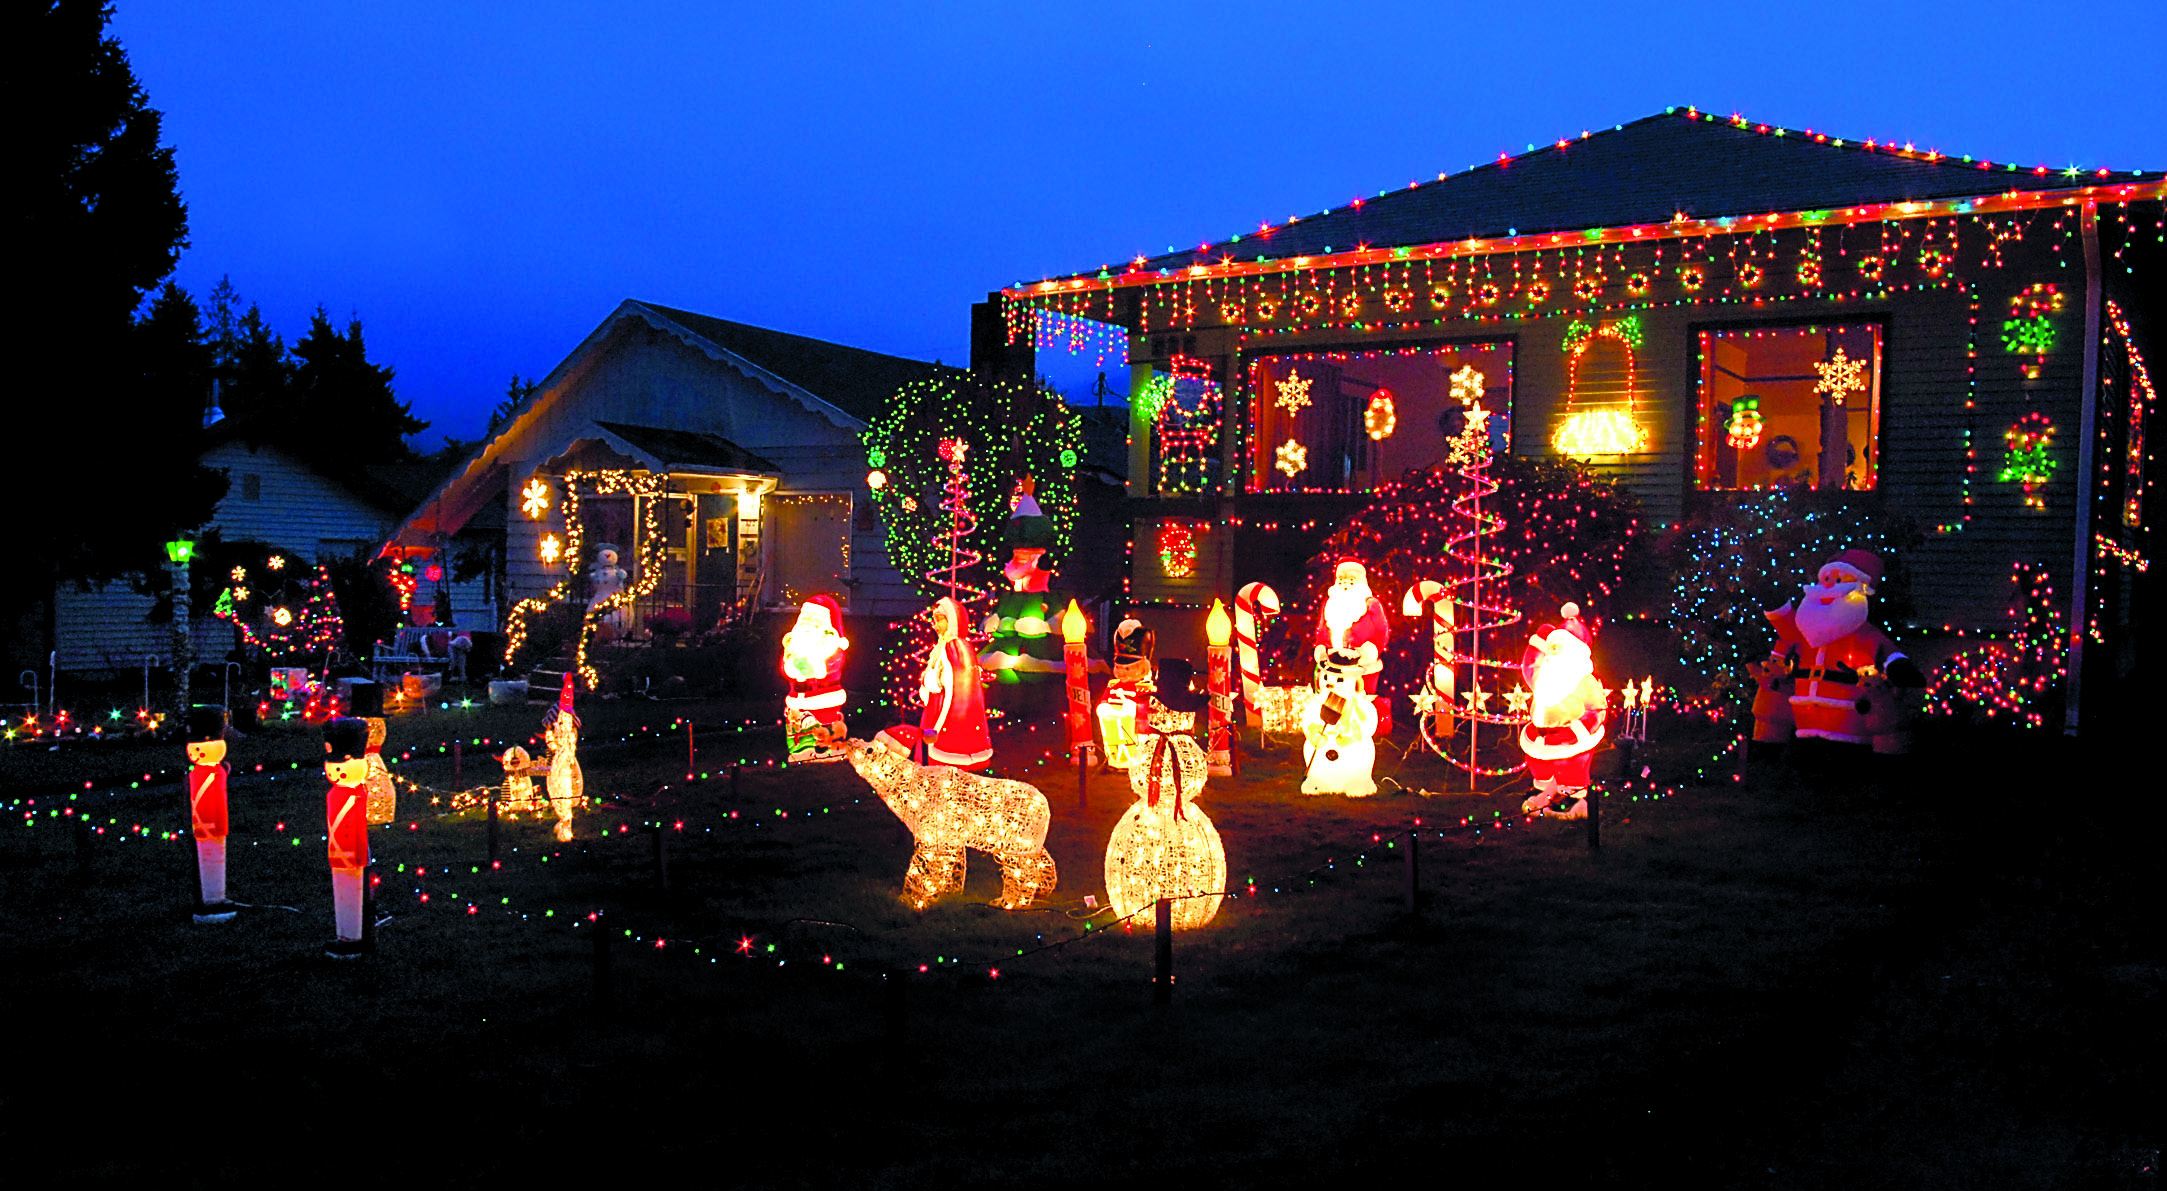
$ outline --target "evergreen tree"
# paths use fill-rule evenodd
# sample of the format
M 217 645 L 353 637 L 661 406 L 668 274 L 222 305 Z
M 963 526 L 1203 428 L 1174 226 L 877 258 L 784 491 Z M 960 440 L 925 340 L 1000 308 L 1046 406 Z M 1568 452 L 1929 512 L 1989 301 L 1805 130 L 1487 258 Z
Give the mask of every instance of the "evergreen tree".
M 360 318 L 352 316 L 343 335 L 333 328 L 322 305 L 312 315 L 309 333 L 294 345 L 293 354 L 300 361 L 294 375 L 290 405 L 293 411 L 292 442 L 307 455 L 312 451 L 306 444 L 319 426 L 337 426 L 338 450 L 343 457 L 359 463 L 403 462 L 415 457 L 403 439 L 426 429 L 430 423 L 412 418 L 410 404 L 398 401 L 392 387 L 394 369 L 368 361 Z

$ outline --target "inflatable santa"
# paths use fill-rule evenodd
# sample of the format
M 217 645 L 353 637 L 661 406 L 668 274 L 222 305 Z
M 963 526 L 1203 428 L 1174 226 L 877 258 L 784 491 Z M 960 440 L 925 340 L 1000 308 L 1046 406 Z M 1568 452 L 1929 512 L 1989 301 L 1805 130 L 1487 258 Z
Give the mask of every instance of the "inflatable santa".
M 1796 737 L 1868 744 L 1884 727 L 1867 721 L 1873 705 L 1865 689 L 1865 679 L 1881 673 L 1894 688 L 1923 687 L 1923 675 L 1883 632 L 1868 622 L 1870 598 L 1884 571 L 1880 558 L 1868 550 L 1850 549 L 1833 556 L 1820 569 L 1815 583 L 1805 588 L 1803 597 L 1766 614 L 1778 636 L 1770 658 L 1789 678 L 1788 702 Z
M 1567 603 L 1560 609 L 1562 624 L 1540 626 L 1523 653 L 1522 674 L 1530 692 L 1528 721 L 1521 729 L 1519 743 L 1538 792 L 1523 803 L 1523 813 L 1544 813 L 1563 818 L 1585 818 L 1592 756 L 1603 737 L 1607 696 L 1594 675 L 1591 649 L 1592 635 L 1580 618 L 1576 604 Z
M 194 706 L 188 712 L 186 754 L 191 764 L 188 779 L 191 825 L 199 867 L 199 894 L 194 910 L 194 922 L 201 925 L 231 921 L 238 911 L 226 898 L 227 781 L 230 769 L 226 761 L 227 709 L 217 706 Z
M 843 665 L 850 642 L 842 634 L 843 623 L 840 606 L 833 597 L 825 594 L 812 596 L 802 606 L 793 627 L 783 636 L 782 672 L 786 680 L 785 717 L 788 763 L 837 760 L 845 756 L 846 733 L 842 710 L 848 699 L 842 684 Z
M 338 717 L 324 725 L 324 771 L 331 784 L 325 800 L 329 864 L 333 884 L 336 938 L 326 951 L 333 958 L 355 958 L 365 953 L 363 887 L 369 854 L 366 818 L 368 763 L 368 725 L 360 718 Z
M 1350 559 L 1337 564 L 1334 582 L 1323 601 L 1313 639 L 1315 662 L 1321 667 L 1329 664 L 1342 669 L 1355 669 L 1361 676 L 1363 693 L 1373 701 L 1376 718 L 1376 734 L 1389 734 L 1392 726 L 1388 699 L 1377 698 L 1378 676 L 1382 668 L 1381 654 L 1389 641 L 1389 626 L 1382 603 L 1371 594 L 1363 564 Z
M 921 678 L 920 693 L 926 702 L 920 725 L 929 763 L 971 769 L 982 767 L 990 761 L 992 754 L 986 719 L 983 689 L 974 649 L 963 636 L 964 610 L 954 598 L 942 598 L 933 611 L 936 640 Z

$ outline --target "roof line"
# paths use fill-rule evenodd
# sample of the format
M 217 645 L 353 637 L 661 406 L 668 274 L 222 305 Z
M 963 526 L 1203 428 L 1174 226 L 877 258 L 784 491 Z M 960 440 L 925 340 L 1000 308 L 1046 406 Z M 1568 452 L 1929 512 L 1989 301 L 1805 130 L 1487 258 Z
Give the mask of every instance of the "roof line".
M 656 307 L 637 300 L 627 299 L 625 305 L 638 307 L 648 318 L 657 330 L 668 330 L 688 345 L 700 350 L 714 360 L 731 364 L 750 379 L 758 380 L 780 395 L 791 397 L 807 411 L 823 417 L 839 428 L 862 433 L 868 425 L 838 407 L 752 361 L 722 346 L 671 318 Z

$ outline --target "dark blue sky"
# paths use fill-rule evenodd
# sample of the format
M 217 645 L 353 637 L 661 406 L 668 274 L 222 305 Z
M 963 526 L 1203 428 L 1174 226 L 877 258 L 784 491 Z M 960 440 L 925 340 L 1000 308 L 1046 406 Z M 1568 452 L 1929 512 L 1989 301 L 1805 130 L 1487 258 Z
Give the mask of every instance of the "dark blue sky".
M 293 3 L 120 0 L 114 24 L 176 150 L 193 236 L 177 279 L 200 296 L 225 274 L 291 341 L 316 305 L 364 318 L 373 358 L 397 367 L 399 394 L 434 424 L 418 445 L 477 435 L 510 374 L 544 375 L 626 296 L 920 359 L 968 360 L 968 306 L 998 286 L 1219 237 L 1685 103 L 1855 139 L 1893 139 L 1996 160 L 2123 169 L 2167 167 L 2156 105 L 2167 62 L 2167 18 L 2156 0 L 2062 6 L 2012 3 L 1763 6 L 1329 3 L 995 5 Z

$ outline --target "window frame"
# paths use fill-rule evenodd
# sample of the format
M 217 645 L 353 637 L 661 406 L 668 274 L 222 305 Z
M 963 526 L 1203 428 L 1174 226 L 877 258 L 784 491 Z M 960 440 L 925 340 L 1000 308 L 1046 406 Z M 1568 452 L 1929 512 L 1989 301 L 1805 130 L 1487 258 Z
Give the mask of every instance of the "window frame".
M 1703 336 L 1727 332 L 1777 330 L 1840 326 L 1873 326 L 1876 352 L 1869 395 L 1869 423 L 1866 442 L 1872 447 L 1872 485 L 1865 488 L 1822 489 L 1816 486 L 1807 491 L 1862 494 L 1880 491 L 1887 453 L 1885 396 L 1887 388 L 1891 317 L 1887 311 L 1862 311 L 1779 318 L 1702 320 L 1688 322 L 1686 329 L 1691 385 L 1689 419 L 1682 440 L 1683 459 L 1682 476 L 1687 494 L 1716 496 L 1785 490 L 1771 486 L 1749 487 L 1703 483 L 1701 468 L 1704 428 L 1711 435 L 1724 432 L 1719 428 L 1704 427 L 1704 420 L 1712 417 L 1714 403 L 1707 390 L 1708 361 L 1702 345 Z

